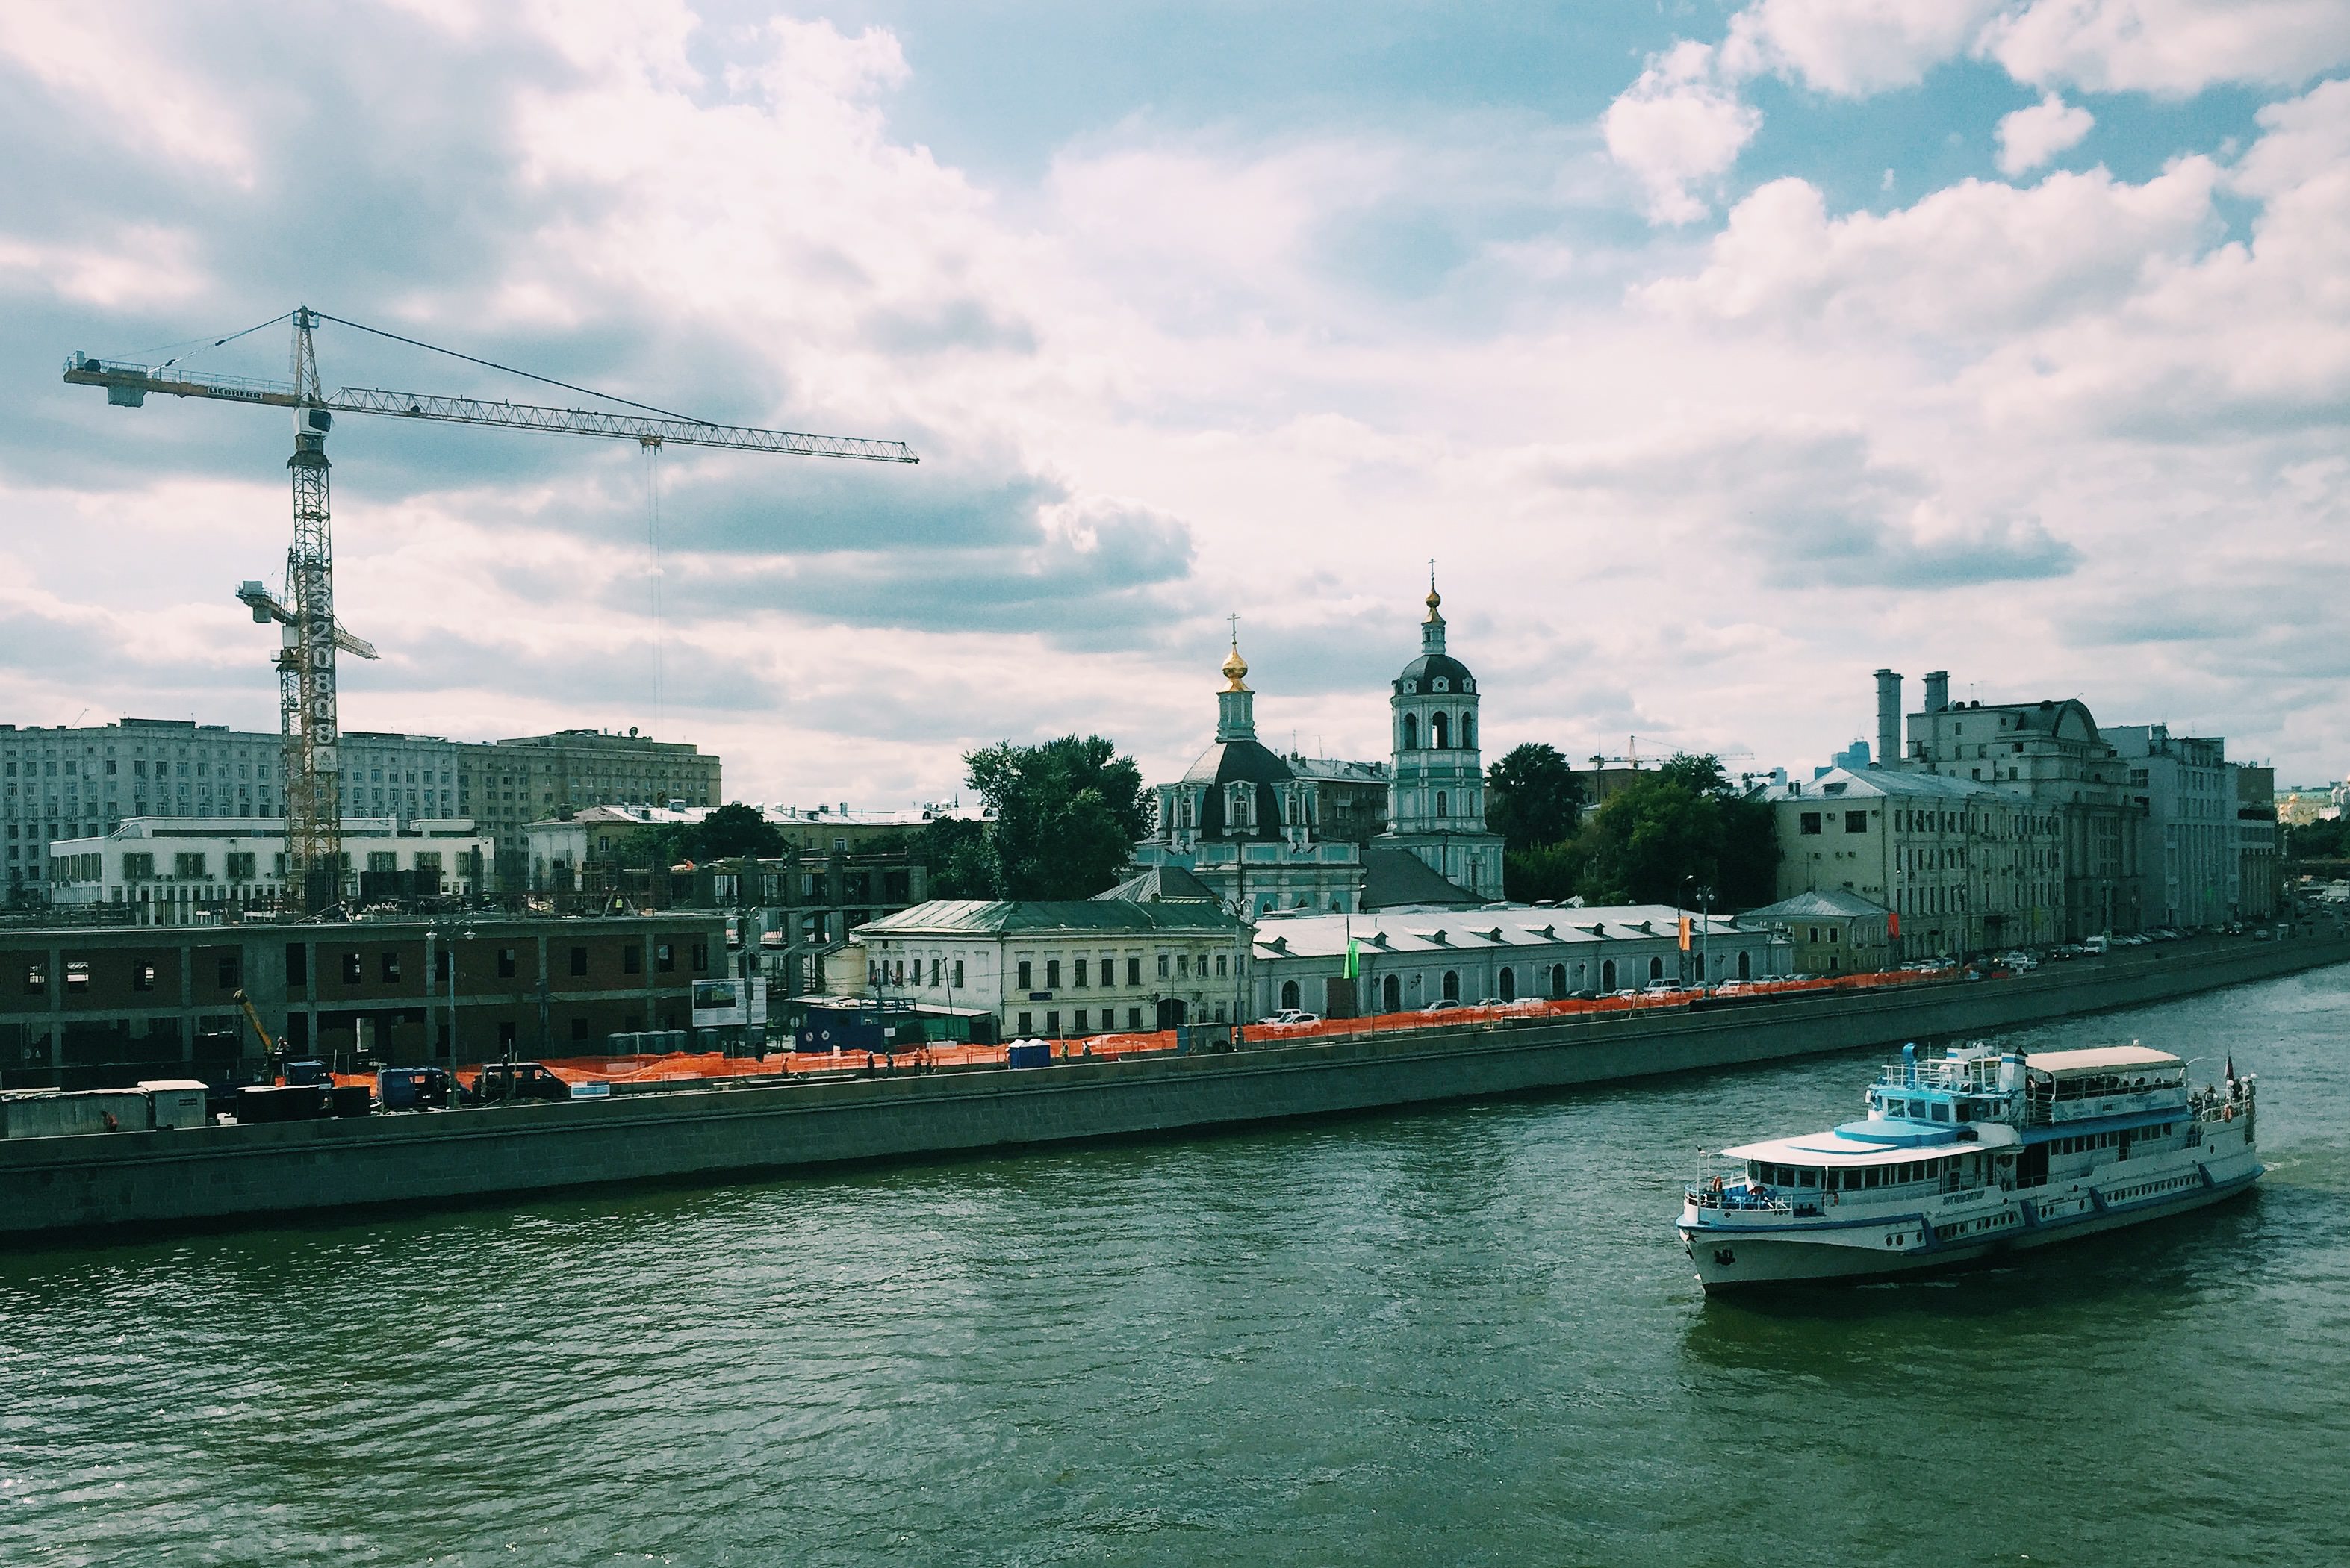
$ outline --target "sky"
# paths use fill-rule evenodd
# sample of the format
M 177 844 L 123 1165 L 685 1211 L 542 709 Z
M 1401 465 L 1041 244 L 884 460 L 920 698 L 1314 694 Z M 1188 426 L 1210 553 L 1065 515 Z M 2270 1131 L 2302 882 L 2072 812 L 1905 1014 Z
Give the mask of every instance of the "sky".
M 126 410 L 57 375 L 70 350 L 282 378 L 286 327 L 213 343 L 297 305 L 700 418 L 911 442 L 919 467 L 720 452 L 345 417 L 331 436 L 339 615 L 384 657 L 342 667 L 344 726 L 469 738 L 629 726 L 720 753 L 731 797 L 887 807 L 955 799 L 971 747 L 1099 732 L 1167 778 L 1208 743 L 1232 615 L 1268 742 L 1329 755 L 1384 756 L 1388 680 L 1413 654 L 1432 559 L 1456 652 L 1480 675 L 1488 756 L 1537 740 L 1575 757 L 1716 751 L 1737 770 L 1813 764 L 1874 729 L 1874 670 L 1949 670 L 1954 699 L 2083 698 L 2104 723 L 2170 722 L 2303 783 L 2349 772 L 2350 6 L 2333 0 L 1666 0 L 1614 5 L 909 0 L 265 5 L 176 2 L 0 8 L 0 721 L 30 725 L 141 715 L 275 729 L 274 640 L 232 597 L 240 579 L 280 576 L 290 524 L 283 413 L 168 398 Z M 326 384 L 574 402 L 526 381 L 329 324 L 317 340 Z

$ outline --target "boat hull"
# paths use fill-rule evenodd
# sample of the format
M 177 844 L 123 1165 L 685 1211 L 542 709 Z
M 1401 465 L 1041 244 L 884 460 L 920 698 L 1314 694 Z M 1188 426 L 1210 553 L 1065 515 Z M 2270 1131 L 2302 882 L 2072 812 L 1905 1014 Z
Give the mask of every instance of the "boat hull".
M 2007 1227 L 1979 1240 L 1921 1241 L 1931 1232 L 1921 1215 L 1773 1229 L 1679 1226 L 1679 1234 L 1709 1295 L 1813 1283 L 1860 1282 L 1963 1267 L 2007 1252 L 2029 1250 L 2169 1217 L 2227 1200 L 2251 1189 L 2266 1168 L 2254 1159 L 2231 1171 L 2210 1171 L 2203 1183 L 2159 1197 L 2116 1206 L 2088 1198 L 2080 1211 Z M 1881 1239 L 1899 1235 L 1904 1242 L 1898 1248 L 1881 1245 Z M 2014 1209 L 2040 1195 L 2026 1193 Z

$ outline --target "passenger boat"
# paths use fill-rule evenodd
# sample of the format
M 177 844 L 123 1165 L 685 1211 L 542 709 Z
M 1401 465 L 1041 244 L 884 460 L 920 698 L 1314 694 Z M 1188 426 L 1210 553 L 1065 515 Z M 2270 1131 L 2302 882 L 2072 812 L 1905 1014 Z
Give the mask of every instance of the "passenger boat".
M 1866 1089 L 1866 1116 L 1826 1132 L 1729 1147 L 1687 1190 L 1677 1230 L 1706 1290 L 1883 1276 L 1962 1264 L 2001 1251 L 2035 1247 L 2201 1207 L 2250 1189 L 2265 1171 L 2257 1156 L 2255 1081 L 2229 1068 L 2220 1085 L 2194 1087 L 2180 1057 L 2137 1044 L 2027 1054 L 1971 1047 L 1921 1060 L 1913 1044 Z

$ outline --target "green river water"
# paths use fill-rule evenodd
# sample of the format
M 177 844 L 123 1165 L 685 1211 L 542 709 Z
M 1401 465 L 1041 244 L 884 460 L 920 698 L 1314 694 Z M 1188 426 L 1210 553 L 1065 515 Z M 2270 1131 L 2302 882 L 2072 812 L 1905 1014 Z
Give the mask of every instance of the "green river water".
M 2338 1564 L 2350 1559 L 2350 966 L 2021 1034 L 2034 1048 L 2131 1039 L 2260 1073 L 2267 1182 L 2250 1199 L 1966 1274 L 1746 1303 L 1704 1301 L 1669 1225 L 1696 1147 L 1849 1120 L 1876 1054 L 1217 1136 L 390 1219 L 0 1256 L 0 1563 L 1748 1563 Z

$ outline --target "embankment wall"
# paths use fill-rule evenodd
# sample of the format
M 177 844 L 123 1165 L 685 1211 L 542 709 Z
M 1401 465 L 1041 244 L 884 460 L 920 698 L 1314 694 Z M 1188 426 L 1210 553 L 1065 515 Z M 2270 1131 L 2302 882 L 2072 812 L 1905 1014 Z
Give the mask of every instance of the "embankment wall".
M 1523 1021 L 1201 1055 L 1074 1062 L 1045 1067 L 688 1090 L 598 1100 L 314 1122 L 0 1141 L 0 1235 L 71 1234 L 390 1203 L 430 1203 L 660 1179 L 693 1178 L 1197 1128 L 1565 1086 L 1988 1031 L 2147 1002 L 2349 961 L 2350 940 L 2309 937 L 2287 942 L 2141 950 L 2011 979 L 1568 1021 Z

